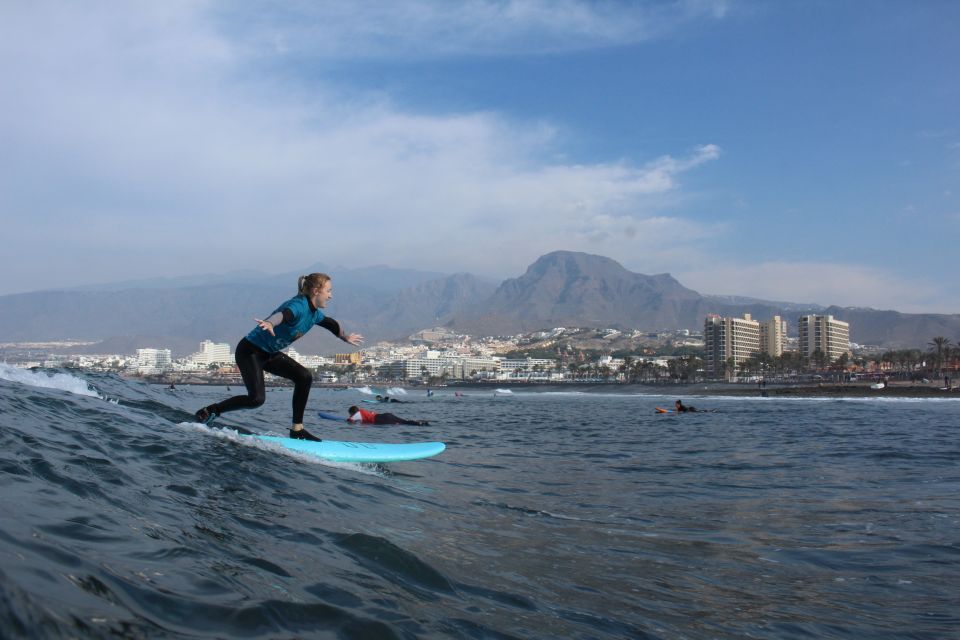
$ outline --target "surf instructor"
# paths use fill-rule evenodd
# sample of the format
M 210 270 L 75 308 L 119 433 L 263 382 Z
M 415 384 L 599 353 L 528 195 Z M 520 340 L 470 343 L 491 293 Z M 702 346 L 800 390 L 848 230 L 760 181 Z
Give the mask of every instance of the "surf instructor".
M 194 415 L 199 423 L 208 424 L 224 412 L 260 407 L 265 401 L 264 371 L 294 382 L 292 405 L 293 417 L 289 438 L 321 441 L 303 428 L 303 418 L 312 382 L 312 373 L 282 351 L 305 334 L 315 325 L 323 327 L 345 342 L 355 346 L 362 344 L 363 336 L 359 334 L 344 334 L 338 322 L 332 318 L 325 316 L 322 310 L 332 297 L 331 277 L 323 273 L 313 273 L 298 279 L 298 295 L 280 305 L 264 320 L 253 318 L 258 325 L 238 343 L 235 353 L 236 362 L 247 390 L 247 395 L 234 396 L 222 402 L 209 405 L 197 411 Z

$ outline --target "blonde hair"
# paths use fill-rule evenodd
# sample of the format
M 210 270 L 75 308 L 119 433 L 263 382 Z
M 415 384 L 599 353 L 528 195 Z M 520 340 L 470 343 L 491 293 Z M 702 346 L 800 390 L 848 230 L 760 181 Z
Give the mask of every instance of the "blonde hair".
M 330 276 L 324 273 L 313 273 L 308 275 L 299 277 L 298 282 L 298 291 L 299 295 L 305 295 L 309 296 L 312 290 L 318 288 L 322 288 L 325 283 L 331 280 Z

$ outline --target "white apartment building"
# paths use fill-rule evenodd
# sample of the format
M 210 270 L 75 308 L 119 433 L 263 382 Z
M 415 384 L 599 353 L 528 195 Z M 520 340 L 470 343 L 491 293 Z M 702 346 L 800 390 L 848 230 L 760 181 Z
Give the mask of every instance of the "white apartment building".
M 809 359 L 818 351 L 824 354 L 829 363 L 834 362 L 844 354 L 850 354 L 849 323 L 834 319 L 832 315 L 807 315 L 800 317 L 798 326 L 799 340 L 799 352 L 801 357 Z
M 753 320 L 750 314 L 744 314 L 744 318 L 723 317 L 711 313 L 705 318 L 704 335 L 706 368 L 709 375 L 717 376 L 724 371 L 727 363 L 732 359 L 735 367 L 755 353 L 760 352 L 760 323 Z M 727 371 L 728 375 L 733 375 L 735 371 Z
M 410 358 L 408 359 L 396 360 L 388 365 L 389 374 L 394 377 L 410 379 L 419 379 L 428 376 L 440 376 L 445 373 L 450 377 L 463 377 L 462 364 L 453 361 L 435 358 Z
M 483 378 L 491 378 L 498 377 L 501 372 L 501 360 L 492 358 L 456 356 L 452 357 L 448 355 L 443 357 L 426 357 L 398 358 L 377 367 L 384 374 L 396 378 L 419 379 L 424 378 L 424 372 L 428 376 L 440 376 L 446 374 L 447 378 L 464 379 L 477 375 Z
M 462 358 L 464 377 L 470 377 L 475 373 L 481 377 L 494 377 L 500 372 L 500 360 L 492 358 L 480 357 L 475 356 Z
M 760 323 L 759 327 L 760 331 L 760 352 L 765 353 L 773 357 L 777 357 L 782 356 L 786 339 L 787 323 L 778 315 L 773 317 L 770 321 Z
M 142 348 L 137 350 L 136 359 L 137 372 L 143 374 L 151 374 L 160 373 L 172 368 L 172 362 L 171 351 L 167 349 Z
M 625 360 L 621 358 L 615 358 L 611 356 L 603 356 L 598 359 L 598 365 L 608 367 L 612 372 L 617 373 L 621 370 L 625 363 Z
M 309 369 L 314 369 L 331 364 L 332 364 L 332 360 L 323 356 L 315 355 L 304 355 L 300 354 L 297 361 L 305 367 Z
M 506 378 L 526 375 L 537 371 L 545 373 L 553 372 L 557 361 L 551 359 L 529 358 L 525 359 L 504 359 L 499 362 L 500 377 Z
M 195 365 L 201 367 L 207 367 L 212 364 L 234 364 L 234 358 L 231 352 L 229 343 L 215 343 L 209 340 L 205 340 L 200 343 L 200 350 L 190 356 L 189 361 Z

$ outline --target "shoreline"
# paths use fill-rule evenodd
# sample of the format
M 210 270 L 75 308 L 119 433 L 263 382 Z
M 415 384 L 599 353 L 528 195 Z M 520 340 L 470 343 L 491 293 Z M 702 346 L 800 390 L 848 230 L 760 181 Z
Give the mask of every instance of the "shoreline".
M 406 385 L 396 382 L 367 382 L 351 384 L 337 383 L 314 383 L 313 388 L 344 390 L 366 386 L 381 387 L 400 387 L 415 392 L 431 389 L 442 396 L 446 390 L 488 390 L 505 389 L 547 393 L 554 392 L 602 393 L 669 396 L 674 395 L 681 397 L 704 395 L 742 397 L 815 397 L 836 398 L 851 397 L 960 399 L 960 385 L 947 389 L 931 383 L 890 382 L 882 389 L 872 389 L 870 383 L 769 383 L 762 387 L 754 383 L 707 382 L 682 384 L 598 383 L 555 383 L 496 381 L 488 382 L 452 381 L 443 386 L 425 385 Z M 218 381 L 183 380 L 174 382 L 179 386 L 235 386 L 243 389 L 243 383 Z M 149 381 L 152 385 L 169 386 L 171 382 Z M 287 387 L 292 385 L 267 383 L 267 387 Z
M 882 389 L 872 389 L 869 383 L 800 383 L 768 384 L 761 388 L 752 383 L 748 384 L 705 382 L 703 383 L 652 385 L 644 384 L 599 383 L 595 384 L 531 384 L 527 383 L 513 384 L 477 384 L 473 383 L 450 385 L 459 388 L 480 388 L 537 389 L 543 391 L 573 391 L 587 393 L 611 393 L 690 396 L 704 395 L 740 397 L 850 397 L 951 398 L 960 399 L 960 387 L 954 387 L 948 390 L 931 384 L 889 383 Z

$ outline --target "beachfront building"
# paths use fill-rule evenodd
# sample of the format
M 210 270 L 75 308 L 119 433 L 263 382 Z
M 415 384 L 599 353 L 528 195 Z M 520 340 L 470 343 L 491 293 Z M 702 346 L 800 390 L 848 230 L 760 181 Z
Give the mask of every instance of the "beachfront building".
M 760 352 L 775 357 L 782 356 L 786 339 L 787 325 L 785 320 L 782 320 L 780 316 L 775 316 L 767 322 L 761 322 L 759 326 L 760 332 Z
M 832 363 L 845 354 L 850 355 L 849 323 L 834 319 L 832 315 L 806 315 L 800 317 L 798 325 L 799 343 L 799 353 L 801 357 L 808 360 L 815 359 L 817 353 L 822 353 L 826 363 Z
M 532 379 L 535 377 L 545 379 L 549 377 L 556 365 L 556 361 L 551 359 L 533 358 L 529 358 L 522 359 L 502 359 L 499 364 L 500 374 L 499 379 Z
M 157 374 L 172 368 L 172 364 L 171 349 L 166 349 L 143 348 L 137 349 L 136 360 L 136 368 L 138 373 L 143 374 Z
M 723 317 L 716 314 L 710 314 L 705 318 L 704 333 L 706 371 L 709 376 L 718 377 L 724 374 L 729 378 L 736 376 L 736 369 L 738 365 L 760 351 L 760 323 L 752 319 L 751 314 L 745 314 L 743 318 Z
M 397 379 L 421 379 L 425 377 L 438 377 L 444 375 L 455 378 L 463 377 L 463 370 L 462 363 L 454 361 L 436 358 L 409 358 L 394 361 L 385 367 L 384 372 L 391 377 Z
M 469 356 L 462 358 L 464 378 L 489 378 L 494 377 L 500 372 L 500 360 L 481 356 Z
M 466 379 L 470 378 L 489 379 L 501 377 L 501 359 L 473 356 L 443 355 L 438 352 L 428 352 L 427 357 L 395 358 L 376 367 L 380 375 L 395 379 L 422 379 L 426 377 L 438 377 L 445 376 L 451 379 Z
M 331 364 L 331 360 L 323 356 L 305 354 L 300 357 L 298 362 L 308 369 L 316 369 L 328 366 Z
M 200 350 L 189 357 L 187 361 L 195 366 L 205 368 L 212 364 L 234 364 L 234 358 L 228 343 L 215 343 L 209 340 L 205 340 L 200 343 Z

